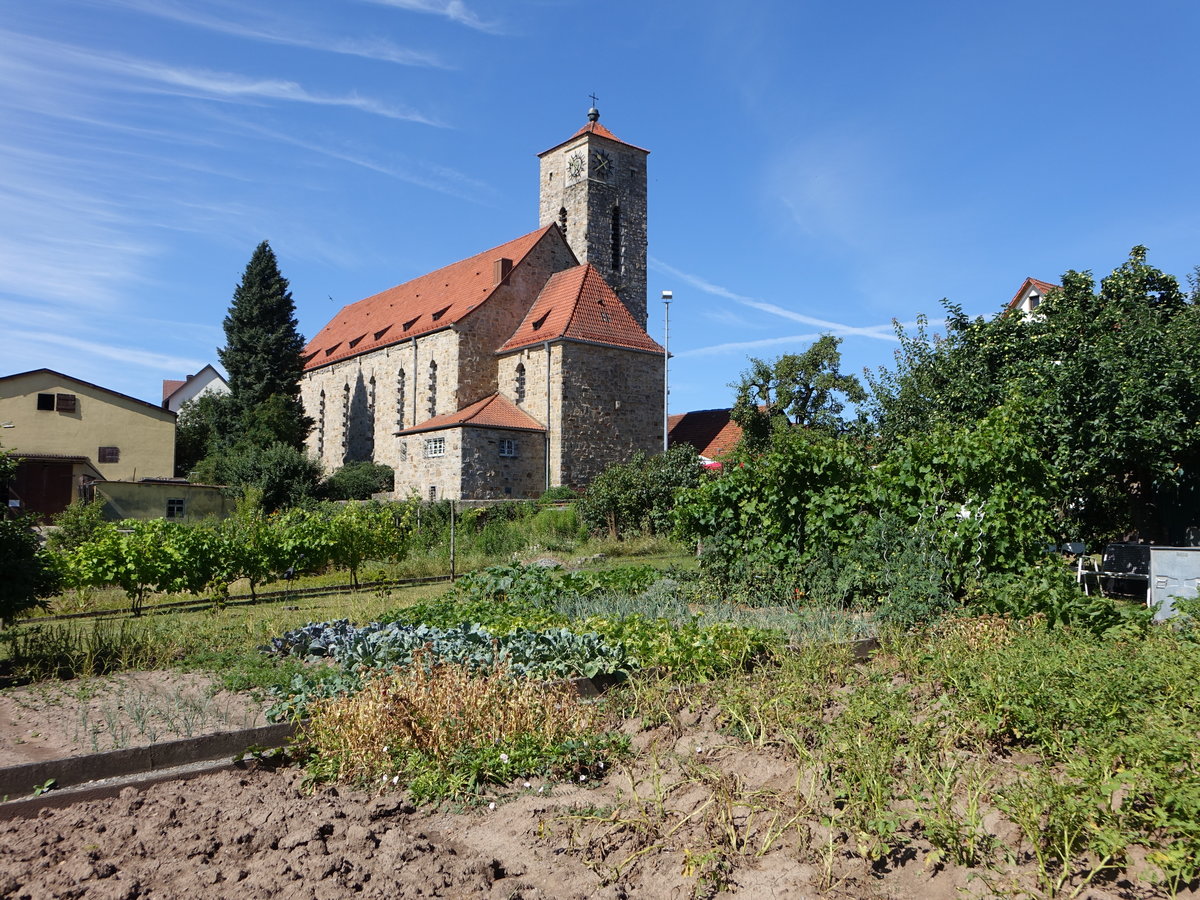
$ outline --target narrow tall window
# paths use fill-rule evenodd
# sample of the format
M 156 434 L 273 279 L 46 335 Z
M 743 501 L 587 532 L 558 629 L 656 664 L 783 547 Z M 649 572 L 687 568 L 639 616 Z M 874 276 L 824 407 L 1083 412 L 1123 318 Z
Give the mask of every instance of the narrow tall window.
M 611 257 L 612 263 L 611 267 L 614 272 L 620 272 L 622 268 L 622 230 L 620 206 L 618 204 L 613 207 L 611 218 Z
M 341 447 L 343 462 L 347 459 L 349 447 L 350 415 L 351 399 L 351 389 L 349 385 L 345 383 L 343 393 L 342 425 L 341 442 Z
M 561 207 L 559 211 L 559 221 L 558 223 L 561 231 L 564 237 L 567 235 L 567 223 L 568 219 L 566 207 Z
M 429 397 L 428 410 L 428 414 L 431 418 L 436 415 L 437 403 L 437 371 L 438 367 L 436 361 L 431 361 L 429 368 L 429 380 L 428 393 Z
M 365 448 L 367 459 L 373 460 L 374 456 L 376 412 L 376 380 L 373 374 L 368 383 L 367 413 L 368 425 L 366 433 L 366 444 Z
M 321 390 L 319 397 L 317 433 L 317 454 L 318 458 L 322 458 L 324 451 L 324 447 L 326 423 L 326 395 L 324 390 Z
M 515 379 L 515 386 L 514 391 L 517 403 L 520 404 L 524 402 L 526 393 L 526 370 L 523 363 L 519 363 L 516 368 Z
M 405 421 L 406 391 L 406 375 L 404 369 L 398 369 L 396 380 L 396 425 L 398 429 L 403 429 Z

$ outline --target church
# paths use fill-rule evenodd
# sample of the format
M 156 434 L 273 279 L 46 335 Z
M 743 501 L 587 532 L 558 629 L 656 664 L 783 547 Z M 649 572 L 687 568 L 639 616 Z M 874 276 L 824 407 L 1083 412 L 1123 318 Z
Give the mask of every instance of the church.
M 662 449 L 665 350 L 647 334 L 647 150 L 625 142 L 600 123 L 596 108 L 573 136 L 539 154 L 539 227 L 535 231 L 344 307 L 305 347 L 301 394 L 306 411 L 315 421 L 307 449 L 329 472 L 351 461 L 371 460 L 394 468 L 396 496 L 428 499 L 516 499 L 536 497 L 553 486 L 583 487 L 610 464 Z

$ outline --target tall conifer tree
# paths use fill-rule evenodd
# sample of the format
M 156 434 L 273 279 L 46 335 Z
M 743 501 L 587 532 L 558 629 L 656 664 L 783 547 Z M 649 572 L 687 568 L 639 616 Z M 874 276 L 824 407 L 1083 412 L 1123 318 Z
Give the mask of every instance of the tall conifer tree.
M 229 377 L 231 411 L 254 442 L 263 445 L 278 440 L 298 449 L 313 424 L 305 414 L 300 400 L 299 383 L 302 372 L 301 352 L 305 343 L 298 331 L 294 304 L 287 280 L 280 273 L 276 257 L 267 241 L 263 241 L 255 250 L 234 293 L 232 303 L 224 322 L 226 346 L 217 353 Z

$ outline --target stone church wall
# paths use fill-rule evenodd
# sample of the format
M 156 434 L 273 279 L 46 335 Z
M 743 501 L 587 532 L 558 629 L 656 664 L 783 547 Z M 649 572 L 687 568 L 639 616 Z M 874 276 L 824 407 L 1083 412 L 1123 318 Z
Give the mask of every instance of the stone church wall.
M 461 470 L 463 455 L 463 430 L 458 427 L 407 435 L 397 439 L 398 456 L 406 457 L 395 469 L 394 495 L 401 500 L 415 493 L 423 500 L 458 499 L 461 489 Z M 441 455 L 431 455 L 431 442 L 441 441 Z
M 559 483 L 582 488 L 611 463 L 627 461 L 638 450 L 650 453 L 661 452 L 663 413 L 663 359 L 660 355 L 564 341 L 561 386 L 561 421 L 558 425 Z M 555 454 L 555 441 L 552 430 L 552 459 Z

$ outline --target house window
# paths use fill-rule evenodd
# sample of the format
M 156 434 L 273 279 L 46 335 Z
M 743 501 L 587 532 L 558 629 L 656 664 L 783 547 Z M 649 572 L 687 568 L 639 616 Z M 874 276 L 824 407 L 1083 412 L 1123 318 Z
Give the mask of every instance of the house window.
M 317 454 L 318 458 L 322 457 L 324 453 L 325 432 L 326 424 L 326 395 L 323 389 L 319 396 L 319 403 L 317 429 Z
M 515 379 L 515 393 L 516 401 L 519 405 L 524 402 L 526 393 L 526 370 L 523 363 L 519 363 L 516 368 Z
M 499 456 L 504 457 L 516 457 L 518 448 L 516 439 L 501 439 L 499 442 Z
M 351 395 L 351 390 L 349 384 L 345 384 L 343 391 L 342 424 L 341 439 L 341 452 L 343 463 L 348 459 L 350 423 Z
M 56 394 L 56 410 L 62 412 L 75 412 L 77 407 L 76 395 L 72 394 Z
M 445 437 L 434 438 L 426 439 L 424 443 L 424 454 L 426 458 L 433 458 L 445 456 Z
M 406 442 L 401 442 L 399 447 L 400 459 L 402 461 L 408 461 L 408 448 Z
M 372 375 L 368 384 L 367 421 L 366 444 L 366 458 L 374 460 L 376 396 L 376 378 Z
M 430 485 L 428 495 L 430 502 L 435 502 L 437 499 L 437 490 L 436 486 L 431 486 Z
M 166 502 L 166 518 L 170 519 L 177 518 L 183 518 L 185 514 L 185 498 L 168 498 Z
M 118 447 L 112 446 L 103 446 L 98 448 L 97 458 L 99 463 L 119 463 L 120 457 L 120 452 Z
M 55 408 L 55 395 L 51 394 L 39 393 L 37 396 L 37 409 L 41 411 L 53 411 Z
M 564 238 L 567 234 L 567 230 L 568 214 L 566 208 L 562 207 L 559 212 L 559 226 Z

